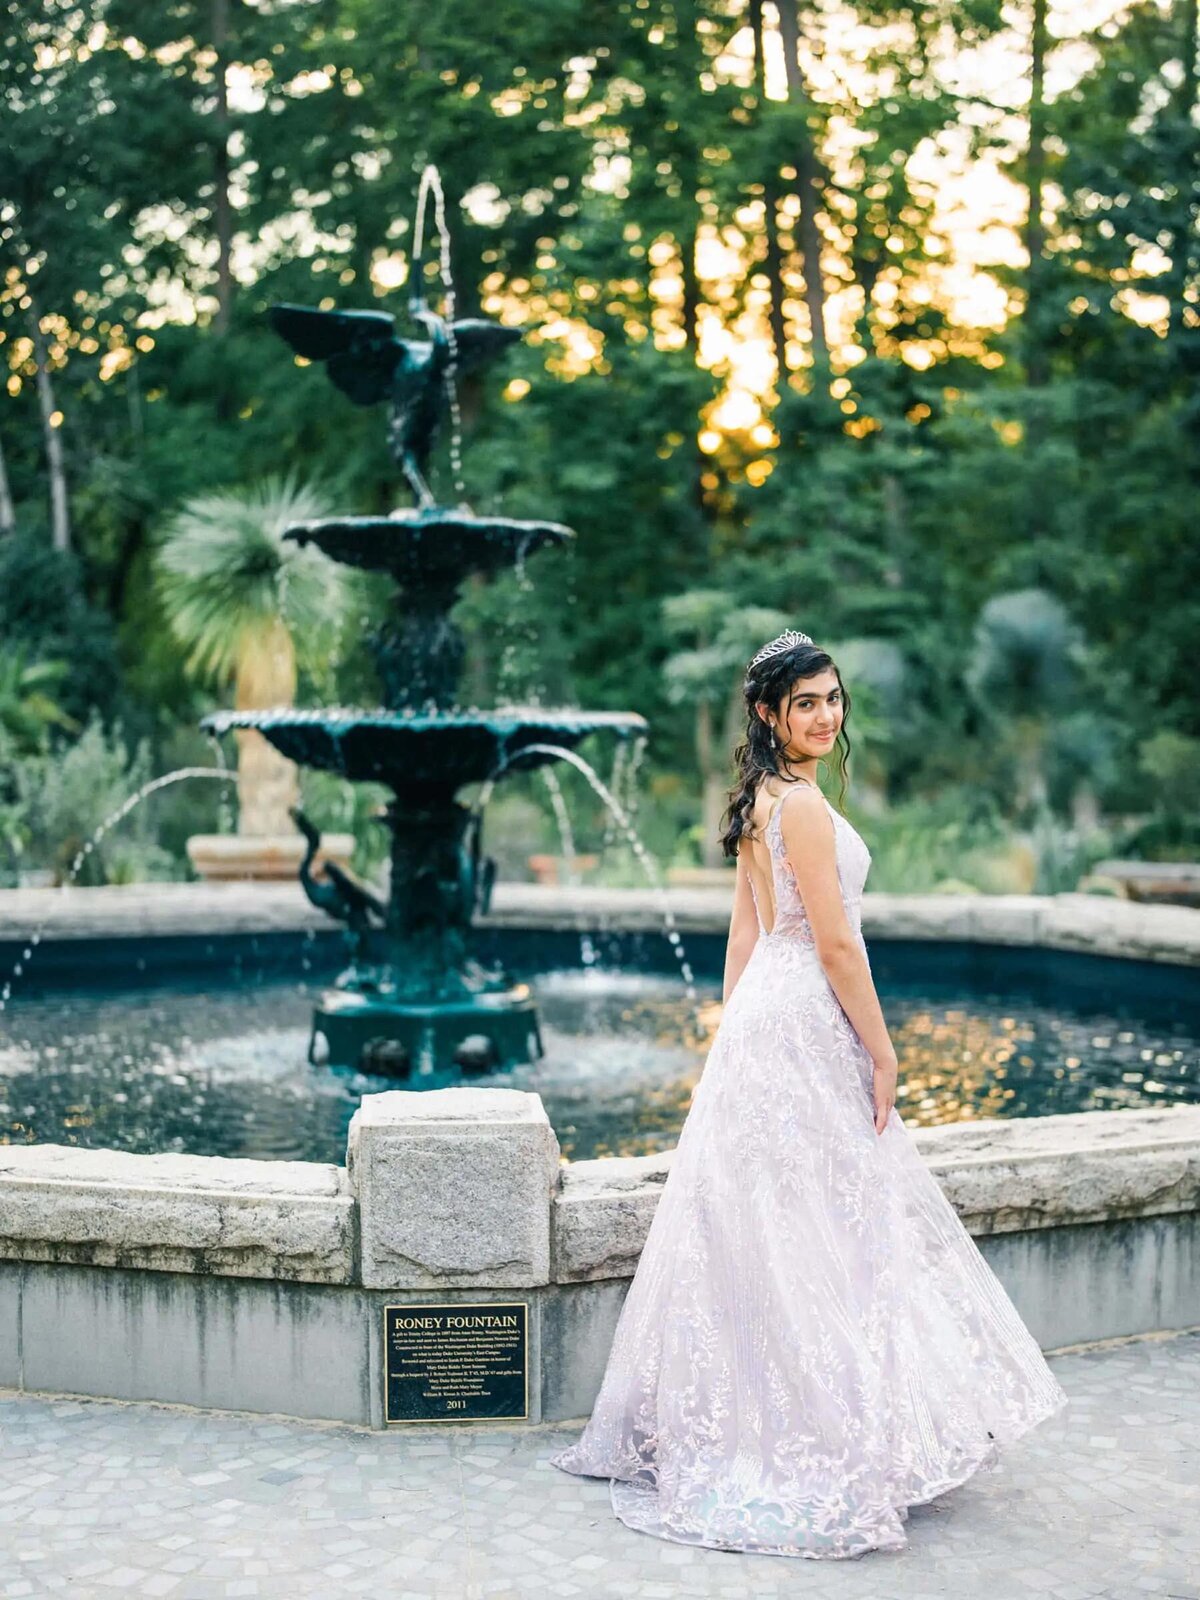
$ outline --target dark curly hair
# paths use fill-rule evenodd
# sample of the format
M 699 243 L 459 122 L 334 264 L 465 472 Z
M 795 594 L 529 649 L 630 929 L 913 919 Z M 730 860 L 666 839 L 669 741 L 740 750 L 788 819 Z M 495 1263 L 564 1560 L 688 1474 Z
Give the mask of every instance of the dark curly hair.
M 749 815 L 762 775 L 786 776 L 787 759 L 782 750 L 771 747 L 771 730 L 755 709 L 758 702 L 765 702 L 785 717 L 791 706 L 798 681 L 812 677 L 831 667 L 837 677 L 842 693 L 843 715 L 838 737 L 834 745 L 840 782 L 839 809 L 844 809 L 847 763 L 851 748 L 847 730 L 852 701 L 841 679 L 840 671 L 828 653 L 815 644 L 802 643 L 769 658 L 755 667 L 748 667 L 742 689 L 748 719 L 746 739 L 733 753 L 738 776 L 729 792 L 729 804 L 722 819 L 724 830 L 720 838 L 726 858 L 736 859 L 739 838 L 749 831 Z

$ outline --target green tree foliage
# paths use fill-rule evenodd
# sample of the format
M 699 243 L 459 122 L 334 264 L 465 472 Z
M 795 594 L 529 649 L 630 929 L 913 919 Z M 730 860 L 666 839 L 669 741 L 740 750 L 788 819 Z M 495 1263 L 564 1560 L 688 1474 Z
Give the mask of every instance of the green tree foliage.
M 16 574 L 51 539 L 50 444 L 61 444 L 75 564 L 17 615 L 0 572 L 0 617 L 32 668 L 116 640 L 111 669 L 70 673 L 54 696 L 81 723 L 94 704 L 165 736 L 211 703 L 185 676 L 154 565 L 156 531 L 184 504 L 301 464 L 345 511 L 387 512 L 403 497 L 378 414 L 358 411 L 271 335 L 263 313 L 276 300 L 403 311 L 418 173 L 435 161 L 445 187 L 458 311 L 521 323 L 528 339 L 490 373 L 462 384 L 467 498 L 476 508 L 555 517 L 579 530 L 571 550 L 538 556 L 527 574 L 463 588 L 470 701 L 535 698 L 639 709 L 652 719 L 651 784 L 720 763 L 729 651 L 745 617 L 773 614 L 844 650 L 863 686 L 858 776 L 898 808 L 932 794 L 983 791 L 1010 816 L 1039 803 L 1079 817 L 1101 805 L 1136 813 L 1147 783 L 1136 753 L 1150 732 L 1200 738 L 1193 657 L 1200 616 L 1195 519 L 1200 357 L 1195 3 L 1130 4 L 1068 41 L 1047 30 L 1042 5 L 778 7 L 704 0 L 545 1 L 456 8 L 362 0 L 190 0 L 160 8 L 123 0 L 6 0 L 0 54 L 6 159 L 0 168 L 0 347 L 9 394 L 0 434 L 19 532 L 0 543 Z M 1018 195 L 1041 194 L 1041 214 L 1015 223 L 1017 248 L 979 269 L 1005 305 L 990 321 L 953 294 L 946 196 L 954 173 L 1000 171 Z M 371 692 L 353 636 L 369 629 L 380 593 L 352 589 L 348 645 L 320 667 L 322 694 Z M 1003 83 L 967 70 L 991 49 L 1024 65 Z M 1043 730 L 1034 774 L 1012 740 L 1027 715 Z M 738 358 L 748 339 L 764 349 L 749 405 Z M 1071 658 L 1070 692 L 1024 672 Z M 440 498 L 457 500 L 444 440 L 434 470 Z M 703 627 L 684 626 L 695 596 L 721 597 Z M 1001 642 L 1006 606 L 1031 635 Z M 716 716 L 707 757 L 697 704 Z M 784 82 L 779 28 L 796 47 Z
M 62 662 L 67 665 L 55 681 L 54 699 L 72 721 L 83 722 L 93 709 L 110 718 L 122 708 L 121 682 L 113 621 L 103 608 L 91 602 L 86 593 L 82 564 L 77 556 L 52 550 L 43 531 L 20 531 L 0 541 L 0 637 L 11 658 L 20 657 L 28 670 L 38 663 Z

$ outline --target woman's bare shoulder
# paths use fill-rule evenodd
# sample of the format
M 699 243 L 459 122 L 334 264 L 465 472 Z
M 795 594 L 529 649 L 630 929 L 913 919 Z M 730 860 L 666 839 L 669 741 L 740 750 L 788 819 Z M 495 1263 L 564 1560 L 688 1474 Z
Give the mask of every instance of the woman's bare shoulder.
M 814 846 L 827 847 L 828 853 L 832 853 L 836 837 L 828 802 L 818 786 L 800 782 L 795 785 L 793 790 L 785 793 L 785 803 L 781 802 L 781 830 L 788 855 L 793 857 L 811 850 Z
M 779 797 L 786 792 L 786 786 L 781 784 L 769 774 L 763 774 L 758 780 L 748 812 L 756 833 L 761 834 L 773 807 Z
M 750 811 L 755 833 L 761 836 L 776 809 L 783 806 L 784 814 L 798 809 L 807 810 L 811 802 L 800 800 L 792 801 L 792 797 L 799 791 L 820 801 L 820 811 L 825 810 L 823 797 L 818 787 L 803 780 L 785 781 L 770 775 L 764 775 L 759 782 Z M 784 807 L 784 801 L 792 802 Z

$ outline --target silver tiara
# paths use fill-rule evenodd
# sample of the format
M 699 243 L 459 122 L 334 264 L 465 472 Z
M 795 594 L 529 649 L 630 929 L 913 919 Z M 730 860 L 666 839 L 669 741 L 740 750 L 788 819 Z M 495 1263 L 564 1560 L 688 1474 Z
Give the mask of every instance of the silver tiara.
M 772 657 L 790 650 L 801 644 L 811 644 L 815 642 L 806 634 L 788 629 L 761 649 L 752 659 L 749 665 L 752 668 Z

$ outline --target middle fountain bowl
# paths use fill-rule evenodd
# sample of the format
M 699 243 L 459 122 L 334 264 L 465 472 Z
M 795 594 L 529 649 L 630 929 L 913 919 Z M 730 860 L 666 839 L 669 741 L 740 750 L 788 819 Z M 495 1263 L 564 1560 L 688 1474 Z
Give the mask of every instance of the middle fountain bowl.
M 203 719 L 202 728 L 217 735 L 239 728 L 256 728 L 288 759 L 356 781 L 379 781 L 408 803 L 452 800 L 462 786 L 502 777 L 507 770 L 527 770 L 559 759 L 543 750 L 524 753 L 526 746 L 552 744 L 571 749 L 589 734 L 605 731 L 627 736 L 648 733 L 648 723 L 636 713 L 578 711 L 573 709 L 506 705 L 480 710 L 393 711 L 338 708 L 311 711 L 288 708 L 213 713 Z

